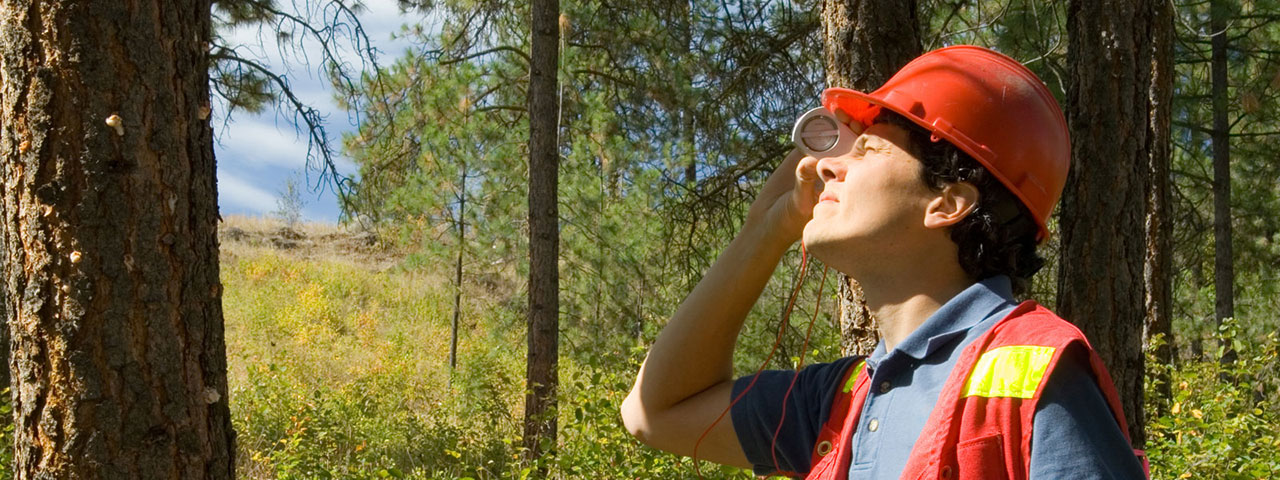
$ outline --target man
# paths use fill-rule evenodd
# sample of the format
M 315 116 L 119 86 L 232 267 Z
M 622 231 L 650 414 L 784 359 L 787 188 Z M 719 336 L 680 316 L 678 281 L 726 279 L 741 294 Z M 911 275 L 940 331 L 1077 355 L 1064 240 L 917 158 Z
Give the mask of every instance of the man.
M 1065 120 L 1055 100 L 1031 71 L 1006 56 L 979 47 L 954 46 L 927 53 L 906 66 L 872 94 L 829 88 L 822 97 L 824 107 L 802 116 L 793 135 L 798 147 L 766 182 L 742 229 L 671 318 L 653 346 L 622 409 L 624 423 L 637 438 L 657 448 L 721 463 L 810 478 L 1143 478 L 1142 466 L 1130 447 L 1112 382 L 1080 331 L 1032 302 L 1014 302 L 1043 263 L 1034 250 L 1049 235 L 1046 224 L 1065 182 L 1070 156 Z M 732 353 L 742 323 L 785 251 L 801 238 L 811 255 L 858 280 L 883 338 L 873 355 L 810 366 L 798 372 L 772 371 L 732 380 Z M 731 421 L 714 422 L 732 404 Z

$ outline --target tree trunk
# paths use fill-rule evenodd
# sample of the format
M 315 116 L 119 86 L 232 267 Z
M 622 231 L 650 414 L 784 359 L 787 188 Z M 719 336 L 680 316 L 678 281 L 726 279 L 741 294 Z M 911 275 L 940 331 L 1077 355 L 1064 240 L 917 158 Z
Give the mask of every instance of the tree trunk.
M 211 33 L 210 1 L 0 0 L 0 150 L 4 154 L 0 224 L 7 295 L 3 316 L 9 318 L 13 349 L 9 365 L 14 387 L 15 478 L 145 479 L 218 479 L 234 477 L 234 439 L 227 402 L 226 363 L 218 261 L 215 165 L 209 114 L 208 44 Z
M 452 320 L 449 356 L 449 365 L 451 372 L 457 368 L 457 350 L 459 334 L 460 312 L 460 303 L 462 292 L 462 267 L 465 248 L 465 220 L 467 168 L 464 160 L 462 167 L 461 183 L 459 184 L 457 197 L 459 204 L 456 225 L 458 233 L 457 242 L 458 240 L 455 274 L 455 302 Z M 449 380 L 452 381 L 452 375 Z
M 695 132 L 694 102 L 688 101 L 688 96 L 692 94 L 694 87 L 693 69 L 696 62 L 690 55 L 693 45 L 693 0 L 676 0 L 675 17 L 679 66 L 677 70 L 680 74 L 676 106 L 680 109 L 681 143 L 680 149 L 685 161 L 684 180 L 691 193 L 697 188 L 697 153 Z
M 527 378 L 523 442 L 530 460 L 555 450 L 557 422 L 558 290 L 558 219 L 557 186 L 559 160 L 558 149 L 557 67 L 559 52 L 559 0 L 534 0 L 531 5 L 532 17 L 532 37 L 528 109 L 530 126 L 529 197 L 530 253 Z
M 1172 289 L 1171 197 L 1170 188 L 1171 136 L 1170 128 L 1173 84 L 1173 6 L 1167 2 L 1151 2 L 1152 13 L 1151 58 L 1152 72 L 1149 100 L 1150 121 L 1148 137 L 1150 190 L 1147 199 L 1146 222 L 1146 263 L 1144 269 L 1146 319 L 1144 341 L 1148 341 L 1156 335 L 1163 335 L 1163 342 L 1153 353 L 1156 360 L 1162 365 L 1171 367 L 1175 358 L 1176 346 L 1171 327 Z M 1168 371 L 1157 370 L 1154 379 L 1159 383 L 1156 416 L 1164 414 L 1172 393 Z
M 1214 34 L 1211 39 L 1211 80 L 1213 119 L 1213 130 L 1211 136 L 1213 155 L 1214 254 L 1215 304 L 1215 315 L 1218 326 L 1225 318 L 1234 317 L 1234 275 L 1232 245 L 1230 166 L 1230 126 L 1228 122 L 1227 35 L 1227 21 L 1231 13 L 1228 6 L 1220 0 L 1212 0 L 1210 4 L 1210 29 Z M 1234 362 L 1235 353 L 1227 342 L 1223 342 L 1222 363 Z
M 885 82 L 902 66 L 922 53 L 916 0 L 824 0 L 822 10 L 822 18 L 826 82 L 828 87 L 851 88 L 870 92 Z M 877 327 L 865 304 L 861 288 L 854 279 L 842 274 L 838 282 L 839 314 L 838 322 L 841 332 L 841 349 L 843 355 L 867 355 L 873 351 L 879 339 Z
M 1135 445 L 1145 443 L 1143 401 L 1144 356 L 1141 347 L 1145 309 L 1144 284 L 1144 222 L 1150 154 L 1148 109 L 1152 64 L 1150 42 L 1153 25 L 1151 4 L 1142 0 L 1071 1 L 1068 8 L 1068 86 L 1066 110 L 1072 143 L 1072 167 L 1063 195 L 1060 219 L 1061 241 L 1057 303 L 1060 315 L 1081 327 L 1101 356 L 1115 381 Z

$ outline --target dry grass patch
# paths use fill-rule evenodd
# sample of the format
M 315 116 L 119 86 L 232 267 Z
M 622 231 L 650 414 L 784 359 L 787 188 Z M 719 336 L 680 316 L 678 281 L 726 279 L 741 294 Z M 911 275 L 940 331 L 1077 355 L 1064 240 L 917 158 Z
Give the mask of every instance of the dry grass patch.
M 320 222 L 301 222 L 290 228 L 282 221 L 273 217 L 228 215 L 220 222 L 218 231 L 222 260 L 226 262 L 245 257 L 256 257 L 273 251 L 291 259 L 341 262 L 376 271 L 384 271 L 395 266 L 405 254 L 375 232 L 353 224 L 339 224 Z

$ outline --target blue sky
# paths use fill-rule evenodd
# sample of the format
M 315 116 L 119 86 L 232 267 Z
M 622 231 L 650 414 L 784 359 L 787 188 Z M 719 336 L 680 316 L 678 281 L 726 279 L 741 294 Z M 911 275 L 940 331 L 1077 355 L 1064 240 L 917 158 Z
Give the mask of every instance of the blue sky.
M 216 146 L 219 205 L 222 215 L 270 215 L 277 207 L 276 200 L 290 177 L 295 176 L 305 185 L 303 219 L 310 221 L 337 222 L 339 214 L 337 200 L 330 186 L 317 186 L 318 171 L 306 171 L 307 139 L 293 127 L 291 115 L 278 115 L 272 108 L 258 115 L 237 111 L 226 126 L 220 121 L 225 113 L 215 102 L 214 123 Z M 296 59 L 282 58 L 271 32 L 260 37 L 258 29 L 239 29 L 226 36 L 230 43 L 242 45 L 261 55 L 274 71 L 287 71 L 292 87 L 301 99 L 324 113 L 326 127 L 334 147 L 338 147 L 343 133 L 355 130 L 351 115 L 335 106 L 328 83 L 316 74 L 314 65 L 309 67 Z M 401 13 L 393 0 L 365 0 L 366 10 L 359 16 L 370 39 L 380 51 L 379 63 L 384 65 L 399 57 L 408 46 L 408 41 L 390 39 L 406 23 L 415 23 L 421 18 L 415 13 Z M 344 174 L 355 174 L 356 166 L 346 158 L 340 158 L 339 167 Z

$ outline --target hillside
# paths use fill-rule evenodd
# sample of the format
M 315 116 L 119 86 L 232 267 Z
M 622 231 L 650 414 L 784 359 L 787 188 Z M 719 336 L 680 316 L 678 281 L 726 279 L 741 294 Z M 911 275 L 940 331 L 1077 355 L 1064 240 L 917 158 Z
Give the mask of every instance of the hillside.
M 227 215 L 219 223 L 218 234 L 223 262 L 247 256 L 259 255 L 271 251 L 292 259 L 312 261 L 328 260 L 345 262 L 382 272 L 394 265 L 404 256 L 394 250 L 375 233 L 355 226 L 304 222 L 290 227 L 275 218 Z
M 403 260 L 410 256 L 369 233 L 334 225 L 304 224 L 289 230 L 271 219 L 228 217 L 220 226 L 229 385 L 233 423 L 237 433 L 237 473 L 240 478 L 361 478 L 480 479 L 519 478 L 529 473 L 519 462 L 524 379 L 524 330 L 519 291 L 507 283 L 478 280 L 464 285 L 456 371 L 449 368 L 447 358 L 454 303 L 451 268 L 411 267 Z M 622 428 L 617 411 L 640 360 L 639 351 L 592 356 L 581 362 L 563 354 L 560 363 L 560 455 L 549 462 L 550 478 L 674 478 L 692 475 L 688 461 L 641 446 Z M 746 471 L 708 466 L 703 467 L 705 478 L 750 478 Z M 566 342 L 564 353 L 575 347 Z

